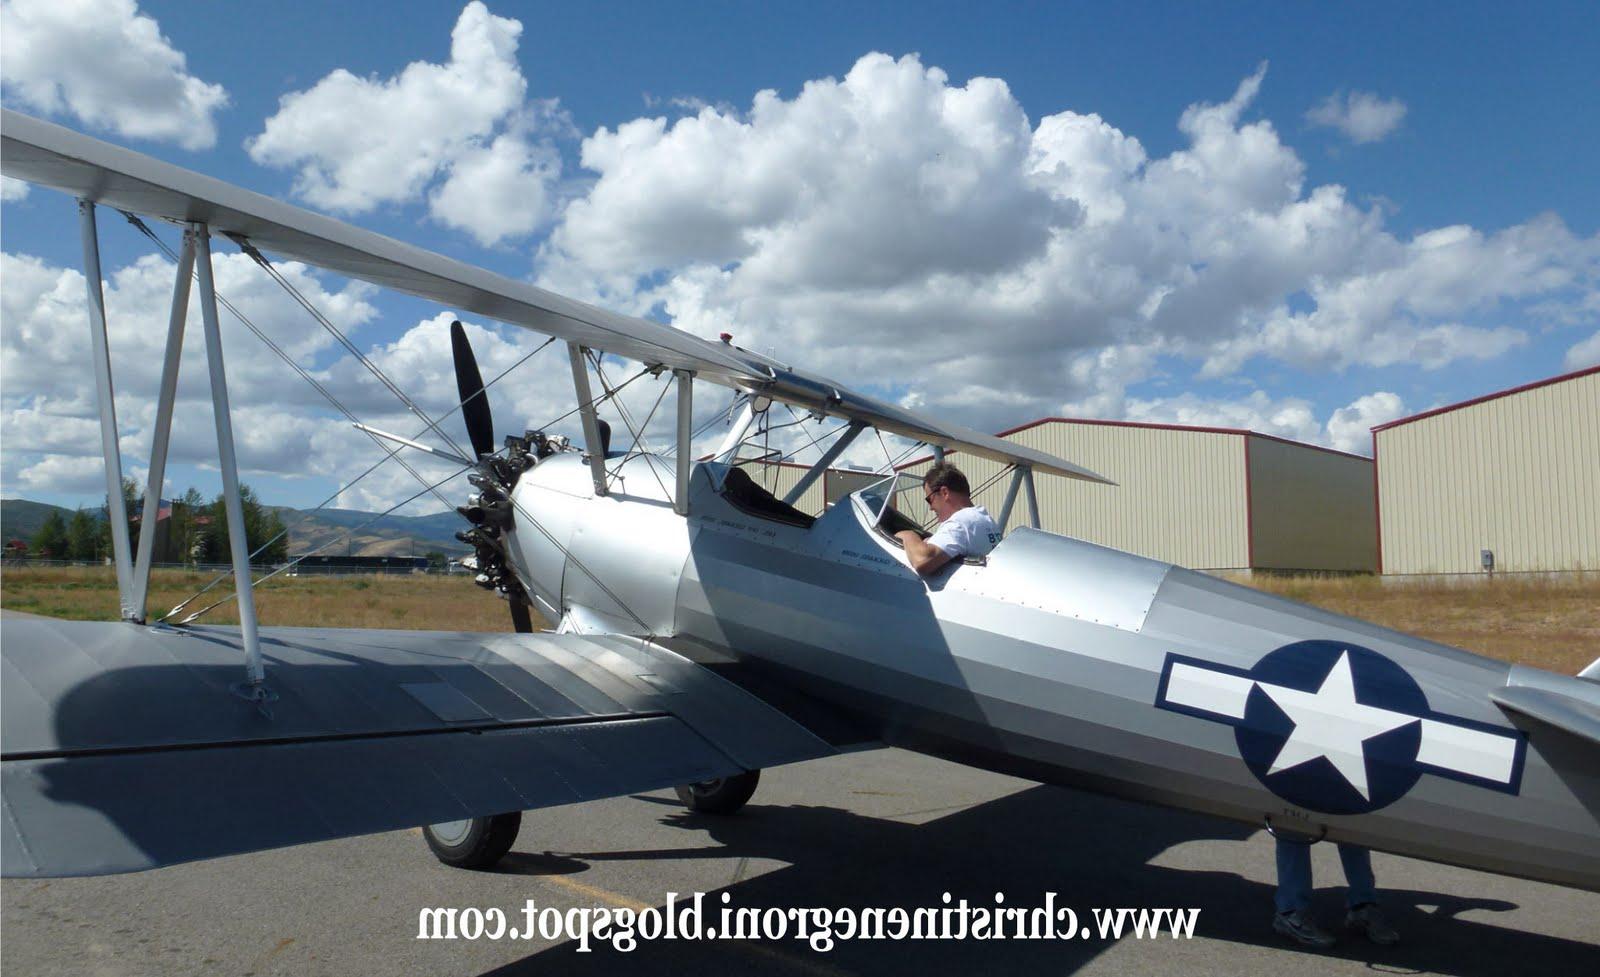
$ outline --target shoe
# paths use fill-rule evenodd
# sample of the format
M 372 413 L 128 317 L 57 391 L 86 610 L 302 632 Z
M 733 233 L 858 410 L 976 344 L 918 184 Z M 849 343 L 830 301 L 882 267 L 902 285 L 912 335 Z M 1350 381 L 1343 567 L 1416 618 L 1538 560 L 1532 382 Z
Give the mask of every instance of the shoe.
M 1308 918 L 1303 910 L 1296 910 L 1276 914 L 1273 921 L 1273 930 L 1304 945 L 1319 948 L 1326 948 L 1335 944 L 1335 937 L 1318 926 Z
M 1373 903 L 1367 903 L 1349 910 L 1345 919 L 1345 928 L 1362 932 L 1372 943 L 1380 945 L 1393 945 L 1399 942 L 1399 934 L 1385 919 L 1377 905 Z

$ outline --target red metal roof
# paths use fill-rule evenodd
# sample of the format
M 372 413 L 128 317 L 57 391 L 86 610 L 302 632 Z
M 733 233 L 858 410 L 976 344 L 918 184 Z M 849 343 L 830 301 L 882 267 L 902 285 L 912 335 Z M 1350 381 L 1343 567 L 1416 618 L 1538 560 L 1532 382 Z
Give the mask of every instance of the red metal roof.
M 1515 394 L 1600 372 L 1600 365 L 1591 367 L 1506 389 L 1453 404 L 1432 409 L 1385 423 L 1371 429 L 1375 433 L 1423 419 L 1436 416 Z

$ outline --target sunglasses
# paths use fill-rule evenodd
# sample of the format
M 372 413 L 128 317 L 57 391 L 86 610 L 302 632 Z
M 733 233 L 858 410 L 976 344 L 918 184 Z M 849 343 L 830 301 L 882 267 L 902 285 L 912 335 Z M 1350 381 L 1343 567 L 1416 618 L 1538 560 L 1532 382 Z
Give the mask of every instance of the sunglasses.
M 934 492 L 939 492 L 943 490 L 942 487 L 940 489 L 936 489 L 925 495 L 925 502 L 931 509 L 932 503 L 932 499 L 934 496 Z

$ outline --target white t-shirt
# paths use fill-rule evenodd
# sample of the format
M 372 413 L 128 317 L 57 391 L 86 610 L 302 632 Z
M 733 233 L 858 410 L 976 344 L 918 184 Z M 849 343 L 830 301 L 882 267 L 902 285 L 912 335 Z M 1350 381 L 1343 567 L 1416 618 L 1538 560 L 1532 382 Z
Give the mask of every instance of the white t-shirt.
M 986 556 L 1001 539 L 1001 531 L 985 507 L 973 505 L 958 510 L 942 523 L 937 528 L 927 541 L 953 559 Z

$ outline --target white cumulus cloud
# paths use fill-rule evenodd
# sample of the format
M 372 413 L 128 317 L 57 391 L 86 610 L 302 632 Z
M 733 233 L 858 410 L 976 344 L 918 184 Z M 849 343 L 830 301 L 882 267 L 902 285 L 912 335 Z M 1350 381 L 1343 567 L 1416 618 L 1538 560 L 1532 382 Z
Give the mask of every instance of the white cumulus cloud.
M 553 211 L 552 189 L 560 174 L 560 158 L 547 137 L 564 118 L 552 103 L 525 104 L 527 83 L 515 56 L 523 24 L 491 13 L 477 0 L 465 6 L 452 32 L 449 60 L 442 64 L 416 60 L 389 78 L 363 78 L 339 68 L 308 89 L 283 96 L 278 110 L 246 145 L 251 157 L 262 165 L 296 170 L 294 193 L 317 206 L 345 213 L 364 213 L 384 204 L 415 202 L 427 194 L 431 215 L 445 225 L 468 230 L 484 244 L 531 232 L 548 221 Z
M 1371 455 L 1371 428 L 1405 416 L 1407 412 L 1403 400 L 1397 395 L 1386 390 L 1363 396 L 1349 404 L 1334 411 L 1327 422 L 1327 443 L 1340 450 L 1365 455 Z
M 82 275 L 28 255 L 0 253 L 0 321 L 0 441 L 5 451 L 0 483 L 7 492 L 95 495 L 100 462 L 99 426 Z M 219 296 L 226 298 L 359 419 L 382 429 L 440 446 L 468 444 L 461 418 L 449 413 L 458 403 L 449 338 L 450 311 L 403 328 L 393 341 L 362 341 L 376 314 L 369 285 L 335 283 L 292 261 L 277 269 L 428 414 L 449 439 L 434 433 L 243 255 L 218 255 L 214 258 Z M 220 317 L 234 432 L 241 472 L 316 477 L 342 485 L 386 454 L 225 310 Z M 174 266 L 162 256 L 148 255 L 111 270 L 104 288 L 124 467 L 149 458 Z M 564 345 L 552 344 L 490 391 L 498 435 L 520 432 L 571 412 L 572 390 Z M 218 456 L 199 310 L 190 306 L 169 455 L 173 464 L 215 468 Z M 485 381 L 492 381 L 542 345 L 546 337 L 520 329 L 467 323 Z M 417 492 L 421 486 L 400 464 L 390 462 L 345 494 L 342 504 L 382 509 Z M 627 404 L 641 421 L 665 382 L 646 379 L 630 388 Z M 430 480 L 447 477 L 453 467 L 408 450 L 404 459 Z M 426 493 L 416 507 L 437 512 L 445 502 Z M 440 489 L 445 501 L 464 499 L 464 486 Z M 613 383 L 639 367 L 609 365 Z M 577 437 L 575 417 L 551 430 Z M 703 418 L 714 412 L 714 397 L 700 403 Z M 671 423 L 670 414 L 658 411 L 655 428 Z M 611 413 L 621 439 L 624 425 Z
M 1066 412 L 1073 416 L 1107 417 L 1136 421 L 1247 430 L 1370 456 L 1370 428 L 1406 415 L 1406 408 L 1400 397 L 1387 391 L 1369 394 L 1331 412 L 1325 424 L 1318 420 L 1314 404 L 1301 397 L 1274 398 L 1259 389 L 1237 398 L 1207 398 L 1188 393 L 1162 398 L 1128 398 L 1103 411 L 1073 409 Z
M 1312 405 L 1306 400 L 1294 397 L 1275 399 L 1258 390 L 1238 399 L 1208 399 L 1189 394 L 1169 398 L 1129 401 L 1125 415 L 1128 420 L 1198 426 L 1243 429 L 1309 443 L 1321 443 L 1324 428 L 1315 418 Z
M 622 310 L 659 315 L 700 336 L 730 330 L 739 344 L 982 430 L 1055 413 L 1237 427 L 1362 451 L 1367 427 L 1404 406 L 1387 391 L 1315 404 L 1292 386 L 1298 371 L 1333 373 L 1376 367 L 1440 370 L 1467 359 L 1495 360 L 1554 327 L 1592 330 L 1600 304 L 1600 236 L 1581 237 L 1551 214 L 1493 230 L 1456 225 L 1402 233 L 1339 186 L 1310 184 L 1303 160 L 1256 107 L 1265 65 L 1215 101 L 1196 101 L 1175 120 L 1182 142 L 1162 156 L 1100 114 L 1065 108 L 1032 120 L 1000 78 L 953 79 L 915 56 L 866 55 L 841 77 L 812 80 L 793 93 L 759 92 L 743 107 L 697 103 L 691 114 L 639 118 L 595 130 L 581 142 L 582 180 L 563 179 L 553 141 L 567 124 L 556 103 L 531 99 L 514 55 L 521 26 L 472 3 L 461 13 L 447 64 L 415 63 L 384 79 L 336 72 L 286 100 L 251 147 L 260 161 L 296 169 L 300 193 L 347 211 L 406 202 L 490 245 L 551 227 L 533 265 L 541 284 Z M 92 386 L 80 371 L 82 278 L 25 256 L 5 256 L 5 437 L 27 447 L 25 466 L 69 451 L 53 418 L 93 419 Z M 254 432 L 241 440 L 248 462 L 334 477 L 376 449 L 333 413 L 282 398 L 293 379 L 271 358 L 229 355 L 241 373 L 236 402 Z M 117 387 L 133 445 L 149 427 L 155 378 L 172 266 L 150 257 L 112 274 L 113 350 L 130 350 L 147 375 Z M 339 358 L 314 326 L 280 317 L 245 265 L 218 267 L 307 367 L 370 423 L 410 436 L 420 424 L 358 366 Z M 454 406 L 446 311 L 362 345 L 430 413 Z M 571 407 L 567 368 L 558 343 L 491 395 L 501 433 L 542 424 Z M 542 336 L 469 324 L 486 378 L 527 354 Z M 361 327 L 366 294 L 300 268 L 302 287 Z M 346 501 L 395 501 L 410 479 L 383 470 Z M 190 457 L 215 456 L 208 415 L 178 440 Z M 648 413 L 664 382 L 642 380 L 626 396 L 635 417 Z M 1194 378 L 1228 379 L 1233 398 L 1183 393 Z M 378 137 L 346 131 L 351 112 L 373 119 Z M 707 421 L 727 400 L 699 395 L 698 418 Z M 44 388 L 36 378 L 72 369 L 73 384 Z M 1593 362 L 1596 340 L 1583 340 L 1568 363 Z
M 1600 365 L 1600 331 L 1569 348 L 1564 356 L 1564 365 L 1569 370 L 1576 370 L 1591 366 Z
M 14 179 L 7 177 L 0 177 L 0 201 L 10 202 L 22 200 L 28 196 L 30 189 L 29 184 L 24 181 Z
M 1361 144 L 1380 141 L 1398 128 L 1408 111 L 1404 102 L 1397 98 L 1384 98 L 1369 92 L 1354 91 L 1332 93 L 1306 113 L 1306 120 L 1315 125 L 1337 129 L 1354 143 Z
M 173 47 L 153 18 L 140 12 L 134 0 L 5 0 L 0 7 L 0 70 L 9 100 L 45 114 L 70 114 L 92 126 L 111 130 L 123 136 L 172 142 L 191 150 L 208 148 L 216 144 L 215 114 L 229 102 L 222 85 L 208 83 L 188 73 L 185 55 Z
M 1435 370 L 1464 359 L 1493 359 L 1529 341 L 1532 322 L 1564 317 L 1587 321 L 1600 284 L 1600 237 L 1579 238 L 1552 214 L 1492 232 L 1452 226 L 1404 236 L 1387 229 L 1383 210 L 1358 204 L 1338 185 L 1307 186 L 1304 161 L 1252 107 L 1267 75 L 1263 64 L 1221 102 L 1196 102 L 1179 117 L 1180 149 L 1153 159 L 1139 139 L 1097 114 L 1064 110 L 1031 122 L 1002 80 L 977 77 L 958 84 L 916 57 L 863 56 L 844 77 L 810 81 L 791 97 L 759 91 L 745 111 L 704 105 L 693 116 L 641 118 L 597 130 L 581 144 L 581 163 L 596 179 L 567 205 L 535 263 L 542 284 L 633 312 L 660 311 L 699 336 L 730 330 L 741 345 L 778 354 L 853 384 L 875 384 L 976 427 L 993 429 L 1078 404 L 1115 416 L 1130 409 L 1128 387 L 1190 365 L 1204 378 L 1232 376 L 1259 360 L 1319 371 L 1407 364 Z M 1321 433 L 1321 425 L 1292 419 L 1280 428 Z
M 429 211 L 440 223 L 468 232 L 482 244 L 490 246 L 508 237 L 521 237 L 548 223 L 555 210 L 555 189 L 562 167 L 559 153 L 549 142 L 535 142 L 512 132 L 496 136 L 488 145 L 466 149 L 450 164 L 448 178 L 429 195 Z
M 0 255 L 0 319 L 0 438 L 5 442 L 7 482 L 42 463 L 41 456 L 99 456 L 98 412 L 89 346 L 84 279 L 78 271 L 56 267 L 36 257 L 7 253 Z M 122 447 L 135 458 L 148 458 L 175 268 L 165 257 L 148 255 L 111 272 L 104 287 Z M 315 418 L 321 424 L 330 412 L 316 394 L 226 311 L 220 319 L 242 468 L 264 471 L 300 471 L 316 460 L 303 457 L 293 427 L 284 418 Z M 336 342 L 243 254 L 215 256 L 217 289 L 296 362 L 316 375 Z M 216 446 L 199 309 L 191 297 L 173 426 L 172 458 L 180 462 L 215 464 Z M 306 267 L 290 262 L 278 270 L 345 332 L 356 331 L 376 313 L 366 300 L 371 288 L 353 284 L 331 290 Z M 325 469 L 341 470 L 345 460 L 328 458 Z
M 106 487 L 104 462 L 99 455 L 65 454 L 48 454 L 25 466 L 15 474 L 14 485 L 21 491 L 40 494 L 104 495 Z

